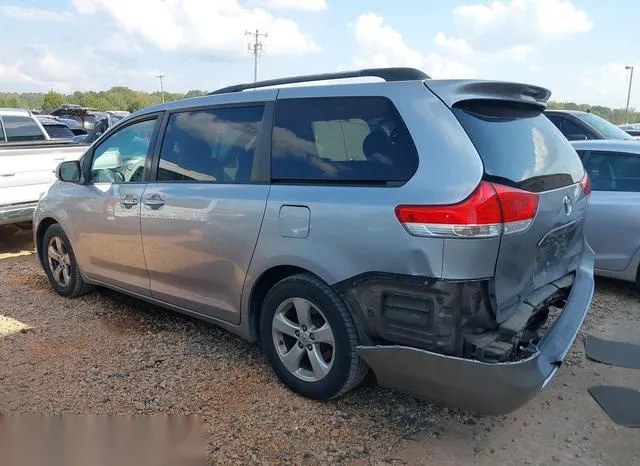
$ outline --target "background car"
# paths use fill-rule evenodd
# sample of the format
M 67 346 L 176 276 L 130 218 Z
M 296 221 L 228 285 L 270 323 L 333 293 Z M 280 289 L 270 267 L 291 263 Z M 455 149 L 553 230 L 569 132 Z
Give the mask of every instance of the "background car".
M 80 144 L 86 144 L 90 145 L 96 140 L 109 128 L 125 117 L 127 115 L 123 115 L 111 114 L 114 112 L 107 112 L 104 118 L 101 119 L 95 124 L 93 128 L 88 134 L 74 138 L 73 142 Z
M 82 127 L 89 131 L 94 127 L 95 123 L 106 116 L 106 113 L 95 109 L 83 107 L 76 105 L 67 105 L 62 106 L 58 109 L 51 112 L 51 115 L 62 118 L 66 118 L 75 120 L 82 125 Z
M 37 120 L 39 121 L 51 139 L 61 140 L 71 140 L 74 136 L 74 134 L 68 126 L 57 118 L 49 115 L 36 115 Z
M 632 141 L 593 140 L 595 141 L 576 141 L 572 143 L 582 160 L 586 170 L 591 179 L 592 192 L 590 210 L 586 222 L 586 230 L 587 240 L 596 253 L 595 271 L 597 275 L 633 282 L 640 283 L 640 144 Z
M 619 125 L 619 128 L 623 130 L 632 136 L 636 139 L 640 139 L 640 124 L 627 124 L 623 125 Z
M 82 124 L 77 121 L 73 119 L 68 118 L 58 117 L 58 120 L 66 125 L 71 131 L 75 136 L 84 136 L 89 132 L 86 128 L 82 126 Z
M 631 140 L 634 138 L 623 130 L 606 120 L 592 113 L 572 110 L 546 110 L 544 113 L 565 136 L 569 141 L 578 140 L 598 140 L 603 139 L 626 140 Z

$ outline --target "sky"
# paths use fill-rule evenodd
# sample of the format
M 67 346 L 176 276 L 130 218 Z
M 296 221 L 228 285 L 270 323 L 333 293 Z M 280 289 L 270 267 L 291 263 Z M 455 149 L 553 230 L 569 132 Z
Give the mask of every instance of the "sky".
M 105 90 L 118 85 L 146 91 L 159 90 L 158 74 L 164 74 L 166 91 L 209 90 L 253 79 L 253 56 L 248 52 L 246 30 L 265 32 L 264 52 L 259 59 L 259 79 L 380 66 L 409 66 L 419 68 L 434 78 L 471 78 L 516 81 L 545 86 L 552 91 L 552 100 L 625 107 L 630 74 L 625 65 L 640 65 L 639 41 L 640 2 L 613 0 L 339 0 L 0 0 L 0 91 L 46 91 Z M 640 108 L 640 66 L 631 94 L 631 107 Z

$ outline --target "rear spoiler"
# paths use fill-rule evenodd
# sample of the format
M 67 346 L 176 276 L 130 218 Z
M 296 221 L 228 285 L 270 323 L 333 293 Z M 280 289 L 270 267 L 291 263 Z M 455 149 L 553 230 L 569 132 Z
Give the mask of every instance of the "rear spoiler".
M 458 102 L 470 100 L 497 100 L 522 103 L 530 103 L 538 106 L 542 108 L 546 108 L 546 103 L 551 95 L 551 90 L 537 86 L 519 83 L 495 81 L 471 80 L 428 80 L 423 83 L 449 107 L 453 107 Z

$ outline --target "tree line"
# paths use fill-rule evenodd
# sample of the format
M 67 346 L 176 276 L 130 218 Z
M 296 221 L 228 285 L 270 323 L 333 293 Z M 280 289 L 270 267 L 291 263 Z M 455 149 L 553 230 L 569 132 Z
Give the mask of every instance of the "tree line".
M 133 90 L 126 87 L 114 87 L 106 91 L 93 91 L 83 92 L 77 91 L 71 94 L 63 94 L 53 91 L 46 93 L 0 93 L 0 107 L 33 109 L 49 111 L 54 110 L 63 104 L 75 104 L 100 110 L 124 110 L 132 112 L 145 107 L 159 103 L 162 97 L 160 92 L 146 92 Z M 591 112 L 608 120 L 615 124 L 623 124 L 625 120 L 625 108 L 611 108 L 604 106 L 593 106 L 571 102 L 560 102 L 550 101 L 548 107 L 552 109 L 587 110 L 591 108 Z M 164 97 L 166 102 L 184 98 L 206 95 L 206 91 L 192 90 L 185 93 L 171 93 L 165 92 Z M 630 108 L 628 123 L 640 122 L 640 112 Z
M 124 110 L 132 112 L 148 106 L 160 103 L 162 99 L 161 92 L 146 92 L 133 90 L 126 87 L 114 87 L 106 91 L 93 91 L 83 92 L 77 91 L 70 94 L 64 94 L 54 91 L 50 91 L 46 93 L 14 93 L 0 92 L 0 107 L 13 108 L 22 108 L 30 110 L 40 110 L 51 111 L 57 109 L 63 104 L 75 104 L 100 110 Z M 184 98 L 206 95 L 206 91 L 192 90 L 185 93 L 164 93 L 164 98 L 166 102 Z

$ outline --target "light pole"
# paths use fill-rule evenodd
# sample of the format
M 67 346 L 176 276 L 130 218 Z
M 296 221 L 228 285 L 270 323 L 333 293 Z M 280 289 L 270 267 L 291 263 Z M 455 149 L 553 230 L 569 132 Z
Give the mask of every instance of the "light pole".
M 162 74 L 161 74 L 157 76 L 156 77 L 160 79 L 161 96 L 161 100 L 163 104 L 165 101 L 164 96 L 164 92 L 163 79 L 167 76 Z
M 628 124 L 628 121 L 629 107 L 631 90 L 633 77 L 634 66 L 625 66 L 625 70 L 630 70 L 630 75 L 629 82 L 627 99 L 625 117 L 625 124 Z

